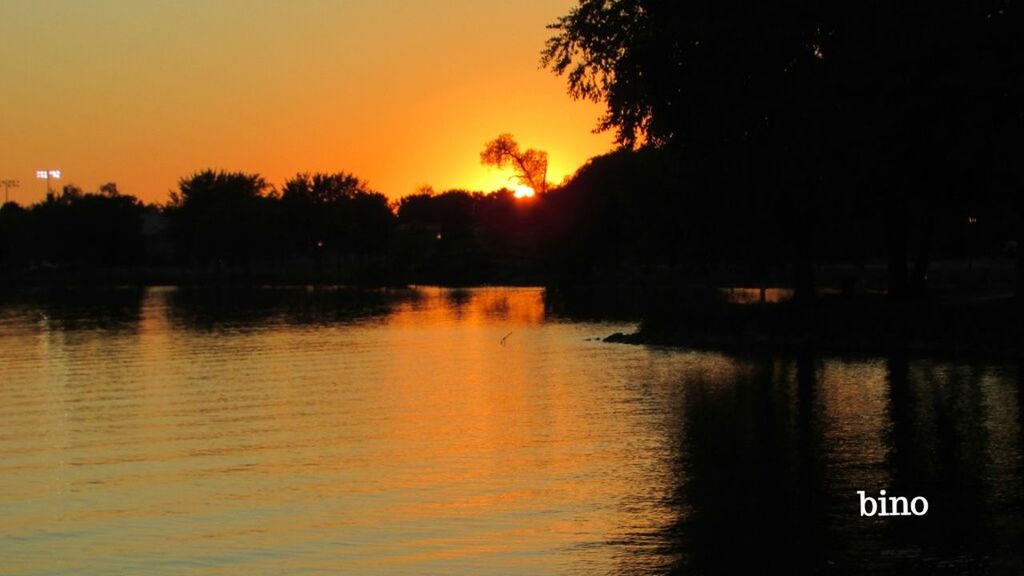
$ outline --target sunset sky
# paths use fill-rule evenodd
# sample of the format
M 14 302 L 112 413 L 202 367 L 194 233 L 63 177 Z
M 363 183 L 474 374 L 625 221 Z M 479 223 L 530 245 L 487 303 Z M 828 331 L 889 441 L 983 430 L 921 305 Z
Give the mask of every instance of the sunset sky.
M 394 199 L 424 186 L 492 190 L 507 184 L 510 174 L 479 165 L 479 153 L 485 143 L 504 131 L 515 134 L 521 145 L 549 151 L 549 179 L 557 183 L 590 157 L 610 150 L 612 135 L 590 133 L 602 111 L 597 104 L 573 101 L 566 95 L 565 80 L 539 68 L 539 54 L 550 31 L 544 27 L 573 6 L 573 0 L 303 0 L 269 1 L 1 0 L 0 9 L 0 178 L 21 180 L 11 199 L 26 204 L 43 198 L 46 184 L 34 178 L 36 169 L 62 169 L 65 182 L 91 190 L 108 181 L 146 201 L 163 202 L 180 177 L 208 167 L 260 173 L 275 186 L 298 171 L 349 171 Z

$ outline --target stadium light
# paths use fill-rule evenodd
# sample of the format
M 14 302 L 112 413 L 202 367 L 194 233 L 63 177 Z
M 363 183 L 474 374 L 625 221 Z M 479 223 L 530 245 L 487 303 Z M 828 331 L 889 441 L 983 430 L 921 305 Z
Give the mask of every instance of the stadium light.
M 52 192 L 50 184 L 50 179 L 61 179 L 61 170 L 37 170 L 36 175 L 37 179 L 46 179 L 47 195 L 48 197 L 52 196 Z
M 9 188 L 16 188 L 20 186 L 20 180 L 12 180 L 6 179 L 1 181 L 0 180 L 0 185 L 4 185 L 5 195 L 4 205 L 5 204 L 9 203 Z

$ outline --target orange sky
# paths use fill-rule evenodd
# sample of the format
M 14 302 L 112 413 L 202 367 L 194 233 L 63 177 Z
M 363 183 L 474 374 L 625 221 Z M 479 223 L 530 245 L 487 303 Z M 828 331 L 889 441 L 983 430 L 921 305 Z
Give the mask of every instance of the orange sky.
M 275 185 L 299 171 L 350 171 L 394 199 L 424 186 L 493 190 L 506 183 L 509 175 L 480 165 L 478 155 L 485 142 L 504 132 L 514 133 L 521 145 L 549 151 L 549 178 L 556 183 L 590 157 L 610 150 L 612 135 L 590 133 L 602 110 L 597 104 L 573 101 L 565 94 L 565 80 L 539 68 L 539 53 L 550 32 L 544 27 L 573 6 L 573 0 L 230 0 L 140 1 L 2 0 L 0 4 L 0 178 L 21 180 L 11 199 L 24 204 L 42 199 L 46 185 L 33 177 L 36 169 L 61 168 L 65 179 L 91 191 L 107 180 L 144 200 L 163 202 L 180 177 L 207 167 L 258 172 Z

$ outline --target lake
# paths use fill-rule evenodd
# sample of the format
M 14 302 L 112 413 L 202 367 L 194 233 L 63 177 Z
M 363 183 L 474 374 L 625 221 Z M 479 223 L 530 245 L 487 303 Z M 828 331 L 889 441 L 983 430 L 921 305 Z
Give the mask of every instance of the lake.
M 796 574 L 1024 573 L 1024 400 L 1020 367 L 901 358 L 755 357 L 604 343 L 598 338 L 636 328 L 630 324 L 561 317 L 540 288 L 408 289 L 284 288 L 159 288 L 7 294 L 0 309 L 0 568 L 4 574 L 725 574 L 776 568 Z M 892 496 L 928 498 L 925 516 L 861 517 L 858 490 L 875 497 L 882 488 Z

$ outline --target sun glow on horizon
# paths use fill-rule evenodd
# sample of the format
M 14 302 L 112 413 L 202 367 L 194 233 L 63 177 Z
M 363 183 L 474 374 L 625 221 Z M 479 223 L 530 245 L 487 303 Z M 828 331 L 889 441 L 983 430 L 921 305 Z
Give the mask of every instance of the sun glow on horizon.
M 535 191 L 532 187 L 525 185 L 517 185 L 513 192 L 514 197 L 520 199 L 527 198 L 531 198 L 535 196 Z
M 589 158 L 612 149 L 612 135 L 591 133 L 604 108 L 600 103 L 575 101 L 567 95 L 565 79 L 537 66 L 538 55 L 551 31 L 545 27 L 577 4 L 572 0 L 529 0 L 512 4 L 463 1 L 401 3 L 401 11 L 388 3 L 297 1 L 286 3 L 213 2 L 200 11 L 164 3 L 101 2 L 102 7 L 65 0 L 48 3 L 11 0 L 0 2 L 0 73 L 9 80 L 0 126 L 19 137 L 0 144 L 0 176 L 23 181 L 10 198 L 25 205 L 45 199 L 46 183 L 34 179 L 36 169 L 60 166 L 63 181 L 91 191 L 107 181 L 146 202 L 164 203 L 181 178 L 206 168 L 257 173 L 276 186 L 300 172 L 351 172 L 394 201 L 426 187 L 488 193 L 518 184 L 509 171 L 479 165 L 479 153 L 484 143 L 502 133 L 513 133 L 523 146 L 551 153 L 548 174 L 555 183 Z M 39 44 L 38 38 L 51 36 L 60 42 Z M 34 76 L 31 70 L 60 71 Z M 252 44 L 253 33 L 267 41 Z

